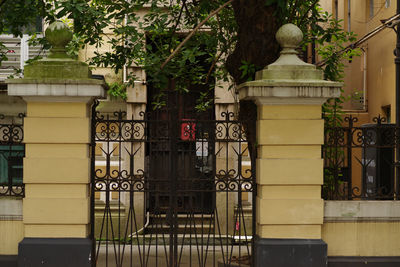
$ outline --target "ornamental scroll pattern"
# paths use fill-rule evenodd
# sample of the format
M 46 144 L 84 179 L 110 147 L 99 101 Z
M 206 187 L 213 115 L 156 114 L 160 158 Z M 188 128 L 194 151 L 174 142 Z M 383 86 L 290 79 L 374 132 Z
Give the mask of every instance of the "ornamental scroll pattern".
M 141 191 L 149 189 L 147 184 L 150 178 L 154 183 L 158 180 L 150 177 L 146 169 L 135 166 L 135 157 L 144 150 L 148 149 L 149 145 L 165 151 L 170 149 L 171 137 L 164 135 L 170 131 L 171 122 L 162 120 L 147 120 L 147 114 L 142 111 L 139 115 L 140 119 L 126 119 L 126 112 L 120 111 L 107 115 L 96 113 L 93 123 L 96 132 L 94 136 L 98 153 L 105 159 L 102 168 L 97 168 L 94 173 L 94 178 L 96 182 L 96 190 L 106 190 Z M 175 125 L 178 129 L 178 136 L 173 140 L 183 149 L 193 149 L 192 153 L 203 160 L 194 162 L 195 168 L 200 169 L 208 168 L 214 174 L 214 189 L 209 188 L 206 190 L 221 191 L 242 191 L 253 192 L 255 185 L 254 172 L 252 168 L 242 169 L 243 162 L 250 160 L 245 131 L 239 121 L 233 119 L 234 114 L 230 112 L 223 112 L 220 116 L 224 119 L 210 121 L 191 119 L 177 121 Z M 190 183 L 204 180 L 200 177 L 190 177 Z M 229 158 L 231 163 L 220 159 Z M 150 131 L 153 135 L 149 136 Z
M 255 227 L 255 155 L 249 153 L 247 137 L 242 123 L 234 119 L 234 114 L 230 112 L 222 112 L 219 120 L 205 120 L 204 116 L 174 115 L 163 113 L 158 118 L 152 113 L 139 112 L 129 119 L 124 111 L 105 114 L 97 113 L 95 104 L 92 110 L 92 166 L 91 171 L 92 187 L 92 204 L 91 208 L 92 236 L 96 242 L 93 253 L 95 262 L 105 250 L 109 266 L 123 266 L 122 262 L 131 266 L 187 266 L 187 262 L 181 263 L 182 255 L 189 256 L 195 266 L 217 266 L 221 260 L 225 266 L 243 258 L 251 261 Z M 143 223 L 146 213 L 147 223 Z
M 325 141 L 323 146 L 324 168 L 324 178 L 323 195 L 324 199 L 337 200 L 361 199 L 370 200 L 391 200 L 398 199 L 399 195 L 398 169 L 399 165 L 395 156 L 396 150 L 399 146 L 400 129 L 393 124 L 387 123 L 386 118 L 380 116 L 373 118 L 372 123 L 360 123 L 358 118 L 350 115 L 343 118 L 342 124 L 334 127 L 325 126 Z

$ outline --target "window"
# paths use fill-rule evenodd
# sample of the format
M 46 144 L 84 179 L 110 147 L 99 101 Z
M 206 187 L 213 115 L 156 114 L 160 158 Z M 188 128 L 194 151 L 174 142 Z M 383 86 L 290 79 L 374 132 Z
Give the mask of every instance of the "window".
M 21 113 L 17 116 L 7 116 L 0 114 L 0 196 L 9 196 L 24 197 L 23 170 L 23 159 L 25 155 L 25 146 L 23 142 L 23 120 L 24 114 Z
M 390 0 L 386 0 L 385 3 L 385 7 L 388 8 L 390 7 Z
M 24 27 L 23 32 L 24 34 L 41 33 L 43 32 L 43 20 L 42 18 L 38 16 L 35 21 L 35 22 L 28 26 Z
M 369 3 L 369 16 L 371 19 L 374 15 L 374 0 L 370 0 Z
M 385 118 L 386 116 L 387 123 L 391 123 L 391 105 L 385 105 L 387 106 L 383 106 L 382 108 Z
M 339 17 L 338 14 L 338 0 L 334 0 L 334 12 L 335 18 L 337 21 Z
M 25 149 L 24 145 L 0 145 L 0 185 L 9 185 L 10 183 L 13 185 L 22 185 L 23 169 L 23 158 L 25 154 Z
M 348 28 L 348 32 L 352 31 L 351 30 L 351 0 L 348 0 L 348 9 L 347 20 L 348 20 L 347 24 Z
M 34 22 L 33 22 L 29 25 L 17 28 L 24 34 L 28 34 L 29 35 L 35 33 L 43 33 L 43 18 L 38 16 L 37 16 Z M 6 30 L 3 34 L 11 34 L 11 32 L 10 30 Z

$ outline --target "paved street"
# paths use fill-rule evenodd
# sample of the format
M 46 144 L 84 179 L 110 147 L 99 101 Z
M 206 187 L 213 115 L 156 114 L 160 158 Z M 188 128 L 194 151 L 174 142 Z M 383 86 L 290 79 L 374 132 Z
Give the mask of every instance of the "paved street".
M 158 266 L 160 267 L 169 266 L 167 262 L 169 255 L 168 250 L 169 246 L 165 246 L 146 245 L 145 259 L 143 262 L 143 246 L 141 246 L 139 255 L 139 249 L 136 244 L 132 248 L 132 252 L 130 246 L 116 245 L 114 249 L 113 245 L 109 244 L 108 246 L 104 245 L 101 246 L 97 267 L 112 267 L 117 266 L 116 261 L 115 254 L 124 255 L 121 267 L 154 267 Z M 226 251 L 228 251 L 228 262 L 230 255 L 239 256 L 239 246 L 217 247 L 208 247 L 208 251 L 206 246 L 193 246 L 185 245 L 179 247 L 181 257 L 178 261 L 180 267 L 224 267 L 223 262 L 218 265 L 218 261 L 222 261 L 223 255 L 227 257 Z M 247 248 L 243 245 L 240 249 L 240 256 L 247 255 Z M 231 265 L 234 266 L 249 266 L 241 264 L 242 265 Z M 142 258 L 138 256 L 142 254 Z

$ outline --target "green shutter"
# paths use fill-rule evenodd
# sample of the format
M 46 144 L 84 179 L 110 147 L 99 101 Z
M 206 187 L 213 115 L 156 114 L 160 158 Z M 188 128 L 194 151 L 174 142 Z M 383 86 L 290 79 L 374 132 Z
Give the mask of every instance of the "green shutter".
M 18 185 L 22 184 L 23 162 L 23 158 L 25 154 L 25 149 L 24 145 L 0 145 L 0 184 L 8 184 L 8 177 L 10 176 L 14 185 Z M 8 165 L 10 161 L 10 166 Z

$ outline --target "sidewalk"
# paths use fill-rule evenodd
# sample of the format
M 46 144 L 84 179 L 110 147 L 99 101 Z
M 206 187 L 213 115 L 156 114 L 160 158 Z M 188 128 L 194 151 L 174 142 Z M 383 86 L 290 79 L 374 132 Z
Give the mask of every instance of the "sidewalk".
M 155 245 L 147 245 L 138 247 L 137 245 L 129 246 L 131 245 L 116 245 L 108 244 L 108 246 L 104 245 L 100 246 L 99 257 L 97 267 L 137 267 L 168 267 L 169 251 L 169 244 Z M 244 245 L 240 246 L 209 246 L 185 245 L 178 247 L 178 262 L 177 266 L 182 267 L 224 267 L 223 260 L 223 254 L 226 262 L 230 262 L 235 257 L 247 255 L 247 247 Z M 122 261 L 122 265 L 117 265 L 117 261 L 115 255 L 124 255 Z M 242 265 L 231 265 L 234 266 L 240 266 L 244 267 L 249 265 L 240 264 Z M 146 250 L 143 257 L 143 247 Z M 221 265 L 217 265 L 219 261 Z

